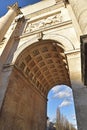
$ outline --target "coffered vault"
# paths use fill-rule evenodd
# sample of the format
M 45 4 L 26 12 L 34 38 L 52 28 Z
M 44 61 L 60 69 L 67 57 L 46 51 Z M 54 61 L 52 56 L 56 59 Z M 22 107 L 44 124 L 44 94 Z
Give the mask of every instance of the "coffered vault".
M 16 61 L 15 65 L 19 71 L 21 71 L 27 79 L 28 80 L 30 80 L 33 85 L 38 89 L 39 92 L 46 96 L 47 96 L 48 91 L 54 86 L 57 85 L 65 84 L 69 86 L 70 86 L 69 70 L 66 55 L 65 56 L 64 51 L 63 46 L 59 43 L 55 41 L 49 40 L 42 40 L 38 42 L 37 42 L 32 45 L 31 45 L 24 50 L 18 57 Z

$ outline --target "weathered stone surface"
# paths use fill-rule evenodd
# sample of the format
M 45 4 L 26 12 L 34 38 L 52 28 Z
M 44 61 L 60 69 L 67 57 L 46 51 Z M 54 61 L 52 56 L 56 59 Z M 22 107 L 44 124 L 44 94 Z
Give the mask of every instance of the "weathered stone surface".
M 74 99 L 75 107 L 76 111 L 76 115 L 78 127 L 78 130 L 86 130 L 87 128 L 87 102 L 86 104 L 87 96 L 87 87 L 83 86 L 84 85 L 79 82 L 77 82 L 73 81 L 72 83 L 72 87 Z
M 83 34 L 87 34 L 87 16 L 86 18 L 87 14 L 87 8 L 86 4 L 87 6 L 87 1 L 85 0 L 78 0 L 80 1 L 76 0 L 69 0 L 70 3 L 75 15 L 80 26 L 83 33 Z
M 4 101 L 2 106 L 2 110 L 0 114 L 0 130 L 20 130 L 18 129 L 25 130 L 29 130 L 29 129 L 33 130 L 37 129 L 36 130 L 46 129 L 46 123 L 44 119 L 43 124 L 41 120 L 46 118 L 46 99 L 42 96 L 40 94 L 37 90 L 34 90 L 33 86 L 30 82 L 25 79 L 23 75 L 19 72 L 18 71 L 18 70 L 14 68 L 14 69 L 9 82 L 5 97 L 4 96 Z

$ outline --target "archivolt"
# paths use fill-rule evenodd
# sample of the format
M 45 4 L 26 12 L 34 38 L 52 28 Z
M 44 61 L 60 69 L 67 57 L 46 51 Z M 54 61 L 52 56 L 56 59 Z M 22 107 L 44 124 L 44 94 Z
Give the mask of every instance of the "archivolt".
M 66 51 L 70 50 L 68 51 L 73 50 L 75 49 L 73 43 L 67 38 L 62 35 L 56 34 L 46 34 L 45 36 L 44 34 L 42 40 L 49 40 L 56 41 L 56 42 L 60 44 L 58 45 L 62 45 L 63 48 L 64 46 L 64 51 Z M 26 41 L 18 48 L 14 54 L 14 57 L 12 62 L 14 63 L 19 54 L 27 47 L 31 45 L 36 43 L 37 41 L 38 43 L 38 38 L 36 37 L 32 38 L 34 39 L 30 39 Z

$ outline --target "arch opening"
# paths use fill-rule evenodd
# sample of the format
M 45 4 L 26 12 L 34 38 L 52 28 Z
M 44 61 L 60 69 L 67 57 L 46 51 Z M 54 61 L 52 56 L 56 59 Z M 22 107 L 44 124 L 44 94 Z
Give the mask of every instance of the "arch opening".
M 18 71 L 22 74 L 33 88 L 32 89 L 36 91 L 39 96 L 39 97 L 33 92 L 35 96 L 32 97 L 32 100 L 34 100 L 39 103 L 37 104 L 39 105 L 44 107 L 42 108 L 41 106 L 41 110 L 39 109 L 35 106 L 36 110 L 36 112 L 40 114 L 41 117 L 38 117 L 42 120 L 43 118 L 44 122 L 42 125 L 44 127 L 43 130 L 46 129 L 46 125 L 47 109 L 47 97 L 48 93 L 52 87 L 58 84 L 58 85 L 62 85 L 63 84 L 67 85 L 71 87 L 70 79 L 69 74 L 69 69 L 68 65 L 67 58 L 64 52 L 64 48 L 61 44 L 56 41 L 52 40 L 40 40 L 40 41 L 33 44 L 24 49 L 20 54 L 17 59 L 15 63 L 15 66 Z M 35 112 L 35 120 L 33 119 L 39 126 L 41 122 L 38 120 L 37 122 L 36 119 L 37 116 Z M 42 98 L 42 100 L 39 100 L 39 98 Z M 36 104 L 38 103 L 34 103 Z M 32 107 L 34 107 L 33 105 Z M 39 128 L 37 129 L 39 130 Z M 42 129 L 41 127 L 40 129 Z
M 2 114 L 1 122 L 3 122 L 1 126 L 3 129 L 3 123 L 6 130 L 9 130 L 10 128 L 14 129 L 33 130 L 44 130 L 46 129 L 47 105 L 47 95 L 50 89 L 54 86 L 58 84 L 60 85 L 63 84 L 70 86 L 71 86 L 69 74 L 69 69 L 68 65 L 67 58 L 64 52 L 64 48 L 61 45 L 61 44 L 53 40 L 41 40 L 29 46 L 22 51 L 17 58 L 14 64 L 14 66 L 12 70 L 12 73 L 10 77 L 8 87 L 5 98 Z M 9 108 L 8 110 L 8 106 L 9 104 Z M 5 122 L 3 121 L 6 120 Z M 9 126 L 7 125 L 10 124 Z
M 77 124 L 75 110 L 73 96 L 72 90 L 69 86 L 65 85 L 57 85 L 53 87 L 49 92 L 47 98 L 48 96 L 47 109 L 47 130 L 53 129 L 57 130 L 60 129 L 64 129 L 77 130 Z

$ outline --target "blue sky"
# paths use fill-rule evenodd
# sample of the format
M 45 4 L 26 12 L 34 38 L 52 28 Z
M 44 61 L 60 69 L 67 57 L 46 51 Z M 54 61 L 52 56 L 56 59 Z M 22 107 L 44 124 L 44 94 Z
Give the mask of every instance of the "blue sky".
M 57 86 L 50 90 L 49 94 L 48 95 L 48 111 L 47 109 L 48 116 L 52 122 L 55 118 L 56 116 L 56 111 L 59 106 L 61 112 L 68 120 L 70 122 L 76 127 L 76 121 L 75 112 L 73 99 L 72 92 L 71 88 L 68 87 L 64 85 L 60 85 L 62 86 Z
M 7 11 L 8 4 L 9 5 L 11 5 L 17 2 L 18 2 L 19 7 L 23 7 L 30 4 L 36 3 L 42 0 L 0 0 L 0 17 L 4 15 Z

